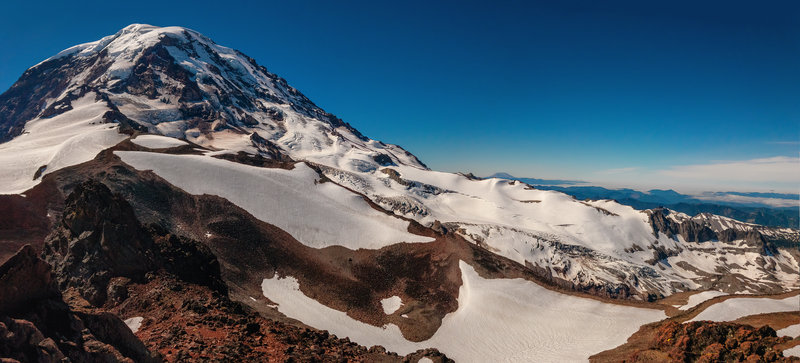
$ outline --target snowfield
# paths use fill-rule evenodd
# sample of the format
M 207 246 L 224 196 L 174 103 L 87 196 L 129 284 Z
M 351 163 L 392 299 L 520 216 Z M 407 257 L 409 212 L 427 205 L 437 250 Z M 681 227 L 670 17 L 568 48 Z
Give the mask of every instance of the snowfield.
M 780 300 L 767 298 L 732 298 L 710 306 L 704 310 L 690 321 L 698 321 L 707 320 L 720 322 L 731 321 L 747 316 L 768 313 L 791 311 L 796 311 L 800 310 L 800 294 Z
M 118 133 L 118 124 L 104 123 L 102 115 L 109 110 L 106 106 L 95 101 L 96 94 L 90 93 L 72 102 L 73 109 L 49 118 L 37 118 L 26 123 L 24 133 L 0 146 L 0 194 L 16 194 L 21 193 L 37 185 L 41 180 L 41 176 L 34 180 L 35 174 L 39 168 L 45 166 L 42 176 L 62 168 L 82 163 L 93 159 L 99 152 L 124 140 L 128 136 Z
M 157 149 L 177 147 L 189 144 L 184 141 L 169 137 L 158 135 L 140 135 L 130 141 L 134 143 L 134 144 L 145 147 L 151 149 Z
M 383 327 L 375 327 L 350 318 L 346 313 L 332 309 L 304 295 L 299 289 L 297 280 L 289 276 L 264 279 L 262 289 L 265 296 L 278 304 L 278 310 L 289 317 L 297 319 L 315 328 L 328 330 L 340 337 L 346 337 L 364 346 L 381 345 L 400 354 L 407 354 L 421 348 L 434 347 L 459 362 L 517 361 L 545 361 L 549 362 L 584 361 L 591 355 L 623 344 L 641 325 L 666 318 L 664 311 L 621 306 L 550 291 L 532 282 L 521 279 L 483 279 L 468 263 L 460 262 L 463 284 L 459 290 L 458 310 L 445 316 L 439 329 L 428 341 L 412 342 L 405 339 L 396 325 L 388 324 Z
M 199 195 L 206 194 L 220 196 L 243 208 L 257 218 L 283 229 L 305 245 L 316 248 L 338 245 L 353 249 L 364 248 L 376 249 L 399 242 L 431 242 L 432 238 L 407 233 L 408 222 L 382 213 L 374 209 L 360 196 L 330 182 L 320 183 L 318 174 L 304 163 L 298 163 L 293 170 L 255 167 L 206 156 L 192 155 L 175 155 L 146 152 L 116 151 L 116 155 L 124 162 L 140 170 L 150 170 L 170 183 L 192 194 Z
M 732 250 L 747 248 L 740 243 L 686 242 L 682 236 L 668 237 L 661 232 L 655 237 L 647 213 L 609 200 L 581 201 L 559 192 L 534 189 L 522 183 L 496 178 L 477 180 L 458 174 L 427 170 L 411 165 L 400 164 L 371 171 L 327 168 L 323 170 L 328 177 L 347 187 L 362 193 L 384 208 L 428 226 L 439 221 L 471 241 L 521 264 L 529 264 L 554 271 L 555 275 L 578 284 L 593 285 L 626 284 L 639 293 L 658 291 L 666 296 L 678 291 L 707 287 L 708 276 L 717 275 L 721 269 L 743 276 L 749 285 L 743 290 L 756 293 L 759 282 L 767 280 L 778 281 L 785 290 L 800 287 L 797 260 L 783 250 L 773 256 L 762 256 L 758 253 Z M 656 248 L 673 252 L 665 259 L 653 264 Z M 766 268 L 755 261 L 763 258 L 767 261 Z M 714 286 L 716 290 L 728 286 Z

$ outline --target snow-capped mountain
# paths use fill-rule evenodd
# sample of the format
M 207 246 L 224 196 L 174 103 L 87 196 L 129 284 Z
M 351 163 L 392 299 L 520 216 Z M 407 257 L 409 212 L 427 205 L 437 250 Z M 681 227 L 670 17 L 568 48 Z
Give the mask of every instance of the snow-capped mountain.
M 797 242 L 797 230 L 768 228 L 712 215 L 689 216 L 663 209 L 639 210 L 607 200 L 581 201 L 556 191 L 539 190 L 521 182 L 432 171 L 402 147 L 369 139 L 350 125 L 323 110 L 283 80 L 242 53 L 219 45 L 191 29 L 134 24 L 98 41 L 72 47 L 30 68 L 0 99 L 0 213 L 10 217 L 0 223 L 0 242 L 11 247 L 30 242 L 42 249 L 62 288 L 74 289 L 93 306 L 118 306 L 111 289 L 118 276 L 141 282 L 149 269 L 168 264 L 168 271 L 180 271 L 169 258 L 179 244 L 201 246 L 203 260 L 213 256 L 227 296 L 271 318 L 327 330 L 363 345 L 379 344 L 405 355 L 432 346 L 459 360 L 583 359 L 621 344 L 643 324 L 662 320 L 668 308 L 657 300 L 690 290 L 714 290 L 729 294 L 774 294 L 800 288 L 799 253 L 787 245 Z M 122 225 L 140 247 L 165 245 L 159 253 L 93 248 L 93 243 L 108 243 L 122 234 L 111 226 Z M 82 267 L 74 261 L 104 261 L 96 269 Z M 130 257 L 143 267 L 137 270 L 119 266 Z M 105 216 L 92 210 L 114 210 Z M 553 334 L 558 323 L 565 334 Z
M 252 153 L 267 152 L 275 145 L 296 159 L 308 160 L 351 170 L 373 170 L 381 165 L 399 163 L 425 168 L 414 156 L 398 147 L 367 139 L 348 124 L 319 108 L 285 81 L 240 52 L 219 45 L 195 31 L 179 27 L 157 27 L 136 23 L 100 40 L 71 47 L 29 69 L 0 99 L 0 141 L 14 140 L 3 145 L 3 155 L 15 154 L 15 158 L 1 160 L 14 168 L 13 172 L 5 173 L 0 193 L 21 192 L 33 185 L 34 174 L 41 168 L 44 174 L 60 167 L 88 160 L 101 150 L 119 142 L 105 123 L 122 125 L 122 130 L 131 129 L 185 139 L 200 145 L 224 150 L 242 150 Z M 72 149 L 95 147 L 78 153 Z M 254 132 L 263 137 L 252 141 Z

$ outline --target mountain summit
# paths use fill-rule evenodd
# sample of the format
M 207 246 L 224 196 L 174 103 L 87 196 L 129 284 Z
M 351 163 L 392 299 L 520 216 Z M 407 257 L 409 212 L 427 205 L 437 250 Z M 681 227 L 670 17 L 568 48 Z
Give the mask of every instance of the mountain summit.
M 346 126 L 342 121 L 320 109 L 285 81 L 240 52 L 218 45 L 206 37 L 192 30 L 180 27 L 158 27 L 141 24 L 133 24 L 112 35 L 97 41 L 71 47 L 29 69 L 2 99 L 4 105 L 10 103 L 24 106 L 3 113 L 4 139 L 15 136 L 26 116 L 50 117 L 68 110 L 70 102 L 90 92 L 95 92 L 111 105 L 129 109 L 131 119 L 152 132 L 159 132 L 176 137 L 197 137 L 210 131 L 284 121 L 286 110 L 324 122 L 331 129 Z M 27 105 L 19 98 L 23 93 L 38 101 Z
M 196 31 L 180 27 L 159 27 L 141 24 L 134 24 L 97 41 L 71 47 L 27 70 L 11 88 L 0 96 L 0 142 L 7 142 L 26 131 L 33 133 L 37 124 L 48 124 L 40 130 L 45 132 L 54 126 L 49 120 L 60 117 L 58 125 L 64 125 L 68 120 L 97 118 L 96 123 L 120 124 L 123 128 L 185 139 L 200 145 L 221 149 L 236 149 L 265 153 L 282 152 L 297 160 L 335 162 L 347 153 L 349 165 L 338 165 L 348 169 L 374 168 L 386 163 L 400 163 L 425 168 L 414 156 L 399 147 L 370 140 L 348 124 L 317 106 L 283 79 L 272 73 L 241 52 L 219 45 Z M 27 159 L 25 172 L 31 179 L 35 171 L 47 165 L 45 172 L 51 172 L 59 162 L 59 156 L 52 153 Z M 69 137 L 43 136 L 56 152 Z M 87 138 L 85 130 L 76 136 Z

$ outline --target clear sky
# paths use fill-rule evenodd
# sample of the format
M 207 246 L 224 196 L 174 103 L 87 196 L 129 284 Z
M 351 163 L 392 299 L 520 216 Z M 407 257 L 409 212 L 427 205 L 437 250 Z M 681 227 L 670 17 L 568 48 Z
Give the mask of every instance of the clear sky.
M 580 179 L 621 186 L 674 188 L 680 190 L 798 191 L 800 182 L 800 1 L 419 1 L 286 1 L 276 2 L 200 1 L 60 2 L 4 0 L 0 17 L 0 89 L 6 90 L 25 69 L 71 45 L 96 40 L 134 22 L 194 28 L 221 44 L 243 51 L 299 89 L 321 107 L 349 122 L 369 137 L 405 146 L 435 170 L 471 171 L 484 176 L 501 170 L 522 177 Z

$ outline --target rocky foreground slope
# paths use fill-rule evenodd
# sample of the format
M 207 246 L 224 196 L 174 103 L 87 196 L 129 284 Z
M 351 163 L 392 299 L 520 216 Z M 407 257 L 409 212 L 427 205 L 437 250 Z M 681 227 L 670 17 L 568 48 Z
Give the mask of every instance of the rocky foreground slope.
M 692 217 L 662 209 L 640 211 L 608 200 L 577 200 L 559 192 L 539 190 L 519 182 L 432 171 L 401 147 L 372 140 L 314 104 L 285 81 L 240 52 L 221 46 L 190 29 L 135 24 L 99 41 L 75 46 L 29 69 L 0 100 L 0 216 L 0 259 L 11 258 L 21 247 L 31 261 L 32 250 L 51 266 L 49 295 L 67 316 L 93 314 L 126 319 L 153 359 L 326 359 L 385 360 L 448 359 L 435 349 L 459 361 L 516 360 L 581 360 L 621 345 L 643 325 L 664 320 L 674 308 L 664 298 L 696 290 L 714 290 L 722 294 L 782 294 L 799 288 L 797 230 L 768 228 L 705 215 Z M 72 337 L 53 341 L 84 353 L 93 343 L 89 336 Z M 95 338 L 129 359 L 129 350 L 89 328 Z M 1 310 L 12 319 L 25 319 L 12 310 Z M 44 338 L 49 337 L 47 330 L 30 319 Z M 791 302 L 752 306 L 791 306 Z M 38 293 L 22 300 L 38 301 Z
M 0 304 L 2 336 L 0 340 L 0 355 L 20 361 L 56 362 L 66 358 L 72 361 L 128 361 L 243 360 L 268 361 L 298 360 L 415 361 L 425 355 L 436 361 L 449 361 L 446 357 L 434 350 L 421 350 L 403 358 L 380 347 L 367 348 L 318 330 L 299 327 L 262 317 L 243 305 L 230 300 L 221 278 L 219 262 L 201 243 L 173 235 L 155 226 L 146 228 L 139 223 L 130 205 L 99 182 L 90 180 L 77 185 L 67 198 L 61 219 L 47 239 L 42 255 L 48 262 L 38 259 L 32 247 L 25 246 L 0 267 Z

